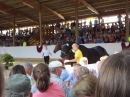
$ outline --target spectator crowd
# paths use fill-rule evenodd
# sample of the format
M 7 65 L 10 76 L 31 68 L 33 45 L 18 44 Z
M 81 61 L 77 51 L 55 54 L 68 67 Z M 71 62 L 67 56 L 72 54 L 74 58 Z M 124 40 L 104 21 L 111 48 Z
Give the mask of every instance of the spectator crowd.
M 78 40 L 78 44 L 82 44 L 99 43 L 112 43 L 125 42 L 126 40 L 126 35 L 125 37 L 126 30 L 125 25 L 122 20 L 122 16 L 120 14 L 118 17 L 118 21 L 113 23 L 104 23 L 104 19 L 102 18 L 99 24 L 99 22 L 95 17 L 94 23 L 92 23 L 91 19 L 90 21 L 86 21 L 90 23 L 87 26 L 85 21 L 84 23 L 79 23 L 79 27 L 78 34 L 79 32 Z M 45 41 L 46 44 L 51 45 L 55 45 L 59 40 L 63 42 L 65 41 L 69 41 L 74 42 L 76 41 L 76 37 L 75 35 L 76 31 L 75 30 L 76 26 L 76 22 L 75 21 L 73 22 L 64 24 L 62 23 L 57 23 L 54 25 L 48 26 L 50 25 L 46 25 L 45 24 L 44 29 L 53 28 L 55 33 L 51 38 Z M 35 36 L 33 35 L 39 31 L 38 28 L 32 28 L 28 29 L 28 28 L 24 30 L 19 30 L 17 34 L 16 32 L 16 41 L 15 39 L 16 46 L 22 46 L 24 41 L 28 42 L 27 43 L 27 45 L 29 45 L 29 41 L 30 37 Z M 13 34 L 13 32 L 7 32 L 6 35 L 0 34 L 0 45 L 3 46 L 12 46 L 13 42 L 12 38 Z
M 105 24 L 102 21 L 99 25 L 98 20 L 95 20 L 94 24 L 92 24 L 91 20 L 89 24 L 90 25 L 86 25 L 85 21 L 84 24 L 79 24 L 79 33 L 78 40 L 78 44 L 82 44 L 99 43 L 113 43 L 124 42 L 126 41 L 126 37 L 125 36 L 126 30 L 125 26 L 121 21 L 120 24 L 116 22 L 117 23 L 113 23 L 110 25 L 109 23 Z M 68 41 L 75 42 L 76 39 L 75 32 L 76 23 L 74 22 L 70 24 L 70 27 L 67 27 L 67 24 L 65 25 L 57 23 L 55 28 L 59 29 L 61 30 L 56 30 L 57 34 L 55 34 L 53 38 L 49 40 L 48 44 L 53 45 L 51 44 L 56 44 L 57 41 L 60 40 L 63 42 L 64 41 Z M 59 26 L 57 26 L 57 25 L 61 25 Z
M 59 60 L 53 61 L 48 64 L 40 63 L 38 63 L 34 68 L 32 63 L 28 62 L 23 63 L 23 65 L 15 65 L 11 70 L 8 77 L 4 78 L 4 73 L 2 65 L 0 65 L 0 97 L 130 97 L 129 81 L 130 79 L 129 74 L 130 70 L 129 66 L 130 60 L 129 62 L 130 56 L 130 52 L 129 50 L 125 50 L 109 56 L 104 56 L 99 59 L 101 60 L 96 63 L 92 64 L 88 64 L 88 61 L 86 57 L 82 57 L 80 60 L 79 64 L 75 63 L 73 66 L 73 72 L 70 74 L 69 72 Z
M 26 41 L 27 45 L 29 45 L 29 41 L 28 41 L 30 37 L 31 37 L 40 30 L 37 29 L 39 28 L 31 28 L 33 29 L 29 28 L 30 29 L 27 28 L 23 30 L 19 30 L 16 34 L 15 32 L 15 45 L 18 46 L 23 46 L 24 41 Z M 0 46 L 7 46 L 5 47 L 13 46 L 13 31 L 7 31 L 6 34 L 3 34 L 1 31 L 0 36 Z

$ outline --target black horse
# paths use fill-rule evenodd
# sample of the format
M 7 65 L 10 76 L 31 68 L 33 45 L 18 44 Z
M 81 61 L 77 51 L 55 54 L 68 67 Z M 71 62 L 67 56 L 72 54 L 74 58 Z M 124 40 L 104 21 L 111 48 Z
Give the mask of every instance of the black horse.
M 108 56 L 109 55 L 106 50 L 102 47 L 101 46 L 97 46 L 92 48 L 87 48 L 83 45 L 79 45 L 79 49 L 80 49 L 83 55 L 83 56 L 88 58 L 88 62 L 89 64 L 94 63 L 95 63 L 100 60 L 100 57 L 107 55 Z M 72 50 L 72 44 L 74 43 L 68 42 L 66 43 L 61 45 L 61 44 L 62 43 L 58 42 L 54 50 L 54 54 L 55 53 L 59 50 L 61 50 L 61 55 L 60 56 L 64 59 L 73 59 L 74 58 L 74 54 Z

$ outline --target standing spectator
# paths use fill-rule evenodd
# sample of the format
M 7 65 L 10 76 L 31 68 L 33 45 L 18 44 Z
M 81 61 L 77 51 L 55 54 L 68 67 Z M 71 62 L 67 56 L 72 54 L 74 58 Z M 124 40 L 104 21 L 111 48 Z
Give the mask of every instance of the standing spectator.
M 120 27 L 121 29 L 122 23 L 122 17 L 120 13 L 117 18 L 118 18 L 119 29 Z
M 98 22 L 97 18 L 95 18 L 94 23 L 95 27 L 98 23 Z
M 50 59 L 49 55 L 51 55 L 51 53 L 48 48 L 47 45 L 44 45 L 44 48 L 42 52 L 43 54 L 42 53 L 42 58 L 44 58 L 44 62 L 47 64 L 49 64 L 49 59 Z
M 90 20 L 89 25 L 90 29 L 92 26 L 92 21 Z
M 107 30 L 110 30 L 110 27 L 108 23 L 107 24 Z
M 104 20 L 105 19 L 101 18 L 101 24 L 104 24 Z
M 33 97 L 65 97 L 63 92 L 61 88 L 58 84 L 55 83 L 50 81 L 50 72 L 48 66 L 42 63 L 38 64 L 35 68 L 34 66 L 33 75 L 36 82 L 36 87 L 37 87 L 39 91 L 34 94 L 33 93 Z

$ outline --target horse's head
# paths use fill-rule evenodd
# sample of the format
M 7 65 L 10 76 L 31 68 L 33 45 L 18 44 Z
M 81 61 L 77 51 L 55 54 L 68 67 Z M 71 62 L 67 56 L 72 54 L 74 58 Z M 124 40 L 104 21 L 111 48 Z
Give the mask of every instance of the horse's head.
M 67 43 L 63 45 L 62 44 L 61 51 L 61 55 L 60 56 L 65 59 L 73 59 L 74 58 L 74 54 L 71 49 L 71 45 Z
M 61 50 L 61 43 L 62 42 L 58 41 L 53 51 L 55 53 L 60 50 Z

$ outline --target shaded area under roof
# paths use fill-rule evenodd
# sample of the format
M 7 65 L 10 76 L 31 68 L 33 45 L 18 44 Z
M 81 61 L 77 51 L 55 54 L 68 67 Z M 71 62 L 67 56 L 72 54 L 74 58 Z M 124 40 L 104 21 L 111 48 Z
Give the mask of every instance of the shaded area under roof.
M 0 0 L 0 10 L 3 10 L 1 11 L 0 12 L 0 29 L 8 29 L 13 27 L 12 23 L 13 21 L 13 16 L 12 14 L 16 13 L 16 24 L 20 27 L 26 26 L 37 25 L 38 24 L 39 16 L 39 10 L 32 8 L 26 4 L 23 3 L 22 0 Z M 48 9 L 43 9 L 42 14 L 42 20 L 43 24 L 58 22 L 58 21 L 73 20 L 75 19 L 75 2 L 72 1 L 74 0 L 33 0 L 31 1 L 36 1 L 31 3 L 32 5 L 37 4 L 43 4 L 47 7 L 54 11 L 55 11 L 61 15 L 65 18 L 65 20 L 61 19 L 57 16 L 52 13 L 53 12 L 46 10 Z M 125 13 L 125 0 L 84 0 L 88 3 L 99 12 L 99 16 L 103 16 L 114 15 Z M 88 9 L 84 4 L 80 3 L 79 6 L 79 18 L 86 18 L 92 16 L 98 16 L 93 12 Z M 10 14 L 8 14 L 4 12 L 8 12 Z M 130 1 L 129 2 L 130 4 Z

